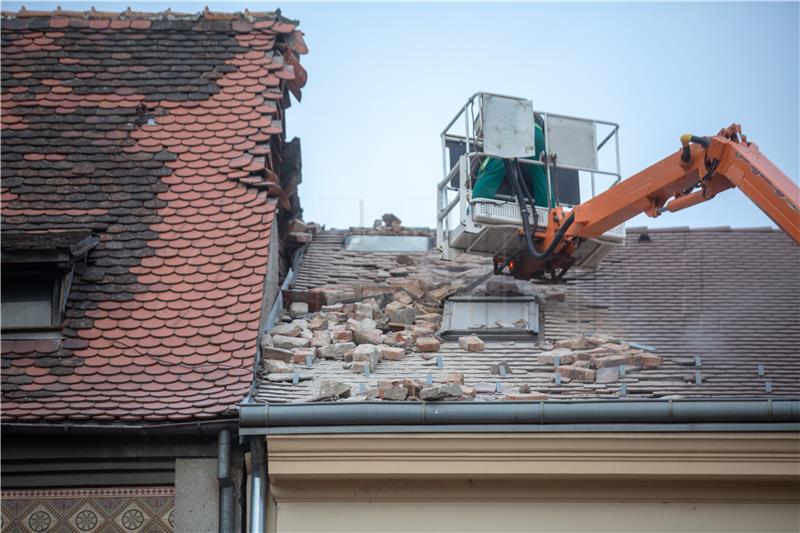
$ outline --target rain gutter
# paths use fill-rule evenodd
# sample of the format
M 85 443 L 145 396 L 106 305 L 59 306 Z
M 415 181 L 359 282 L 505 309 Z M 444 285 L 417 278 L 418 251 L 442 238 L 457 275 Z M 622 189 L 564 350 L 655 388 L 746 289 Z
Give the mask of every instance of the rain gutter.
M 172 423 L 134 424 L 120 424 L 114 423 L 104 424 L 71 422 L 67 423 L 1 423 L 2 432 L 7 435 L 33 435 L 37 434 L 46 435 L 55 435 L 59 434 L 70 435 L 147 435 L 151 436 L 164 435 L 218 435 L 220 431 L 227 429 L 235 433 L 237 429 L 237 422 L 235 418 L 224 420 L 218 420 Z
M 473 402 L 360 402 L 341 401 L 329 403 L 255 404 L 240 405 L 239 435 L 338 433 L 443 432 L 559 432 L 626 431 L 800 431 L 800 399 L 741 399 L 719 400 L 689 399 L 655 400 L 633 400 Z

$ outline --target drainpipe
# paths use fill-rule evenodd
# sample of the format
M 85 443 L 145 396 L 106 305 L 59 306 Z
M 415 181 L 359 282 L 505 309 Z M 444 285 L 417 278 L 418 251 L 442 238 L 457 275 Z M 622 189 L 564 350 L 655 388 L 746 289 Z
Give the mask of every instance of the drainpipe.
M 234 500 L 233 485 L 231 475 L 231 433 L 228 429 L 224 429 L 219 433 L 218 448 L 218 470 L 217 475 L 219 486 L 219 533 L 234 533 L 235 514 L 234 513 Z
M 250 508 L 249 533 L 264 533 L 265 529 L 266 487 L 266 457 L 263 437 L 255 437 L 250 440 L 251 465 L 250 492 L 250 497 L 251 503 Z

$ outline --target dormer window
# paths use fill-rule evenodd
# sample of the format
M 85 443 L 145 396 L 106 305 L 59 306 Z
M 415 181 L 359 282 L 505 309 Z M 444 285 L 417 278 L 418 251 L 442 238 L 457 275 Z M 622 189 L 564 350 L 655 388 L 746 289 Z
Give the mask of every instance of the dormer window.
M 76 262 L 80 261 L 99 240 L 87 232 L 63 231 L 4 233 L 2 239 L 2 291 L 0 295 L 0 321 L 3 333 L 19 331 L 36 331 L 60 329 Z
M 34 330 L 59 328 L 61 323 L 61 298 L 63 273 L 47 265 L 37 265 L 21 267 L 4 265 L 2 272 L 2 302 L 0 319 L 3 331 L 23 329 Z

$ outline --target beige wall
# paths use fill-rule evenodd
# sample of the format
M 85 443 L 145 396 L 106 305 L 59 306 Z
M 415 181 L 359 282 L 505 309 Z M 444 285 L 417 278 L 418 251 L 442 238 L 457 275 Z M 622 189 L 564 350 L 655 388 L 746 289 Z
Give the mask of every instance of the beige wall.
M 510 502 L 463 503 L 449 502 L 288 502 L 278 504 L 276 529 L 280 533 L 321 532 L 447 532 L 478 532 L 601 531 L 618 532 L 681 531 L 770 532 L 777 531 L 800 532 L 799 510 L 796 504 L 644 503 L 592 502 L 548 502 L 544 503 Z
M 270 489 L 268 531 L 281 533 L 298 532 L 478 531 L 482 532 L 549 531 L 800 531 L 800 442 L 796 433 L 696 433 L 645 434 L 446 434 L 270 436 L 268 442 Z

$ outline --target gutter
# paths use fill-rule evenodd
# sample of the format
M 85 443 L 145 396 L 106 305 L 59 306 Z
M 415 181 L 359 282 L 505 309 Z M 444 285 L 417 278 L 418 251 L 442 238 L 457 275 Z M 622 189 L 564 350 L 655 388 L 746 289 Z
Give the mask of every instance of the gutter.
M 217 435 L 224 430 L 237 432 L 237 420 L 233 418 L 226 420 L 218 420 L 176 423 L 164 423 L 129 425 L 131 424 L 82 424 L 73 422 L 67 423 L 2 423 L 1 427 L 3 434 L 22 435 L 105 435 L 109 434 L 123 435 Z
M 800 399 L 750 399 L 708 400 L 696 399 L 656 400 L 623 400 L 511 402 L 354 402 L 240 405 L 240 435 L 384 432 L 510 432 L 575 431 L 580 432 L 603 431 L 800 431 Z

